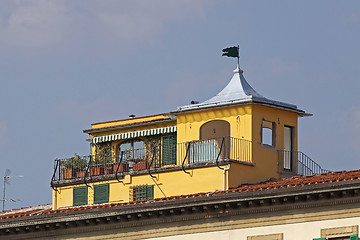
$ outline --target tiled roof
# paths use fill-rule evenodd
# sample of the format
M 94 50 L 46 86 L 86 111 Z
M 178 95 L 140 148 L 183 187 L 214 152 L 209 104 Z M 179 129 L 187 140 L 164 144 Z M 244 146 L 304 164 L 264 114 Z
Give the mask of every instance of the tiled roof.
M 234 74 L 232 78 L 225 88 L 212 98 L 200 103 L 182 106 L 177 109 L 178 112 L 196 110 L 200 109 L 211 108 L 221 106 L 225 106 L 237 104 L 257 103 L 269 105 L 277 107 L 289 109 L 293 111 L 297 112 L 302 116 L 308 115 L 303 110 L 298 109 L 296 105 L 286 103 L 272 100 L 264 97 L 254 90 L 246 80 L 243 75 L 243 71 L 238 67 L 234 70 Z
M 52 210 L 50 205 L 45 205 L 15 210 L 7 211 L 0 213 L 0 220 L 3 219 L 18 218 L 26 216 L 34 216 L 67 212 L 72 212 L 82 210 L 101 208 L 105 208 L 124 205 L 133 205 L 147 203 L 185 199 L 188 198 L 194 198 L 203 196 L 218 195 L 225 195 L 230 193 L 249 192 L 258 192 L 272 189 L 272 190 L 307 186 L 336 183 L 337 182 L 351 181 L 360 179 L 360 170 L 353 170 L 351 171 L 342 171 L 330 173 L 324 173 L 319 175 L 299 176 L 295 176 L 290 178 L 272 179 L 263 183 L 242 185 L 238 187 L 224 191 L 219 190 L 212 192 L 201 193 L 186 195 L 181 195 L 151 200 L 136 201 L 127 203 L 112 203 L 77 206 Z

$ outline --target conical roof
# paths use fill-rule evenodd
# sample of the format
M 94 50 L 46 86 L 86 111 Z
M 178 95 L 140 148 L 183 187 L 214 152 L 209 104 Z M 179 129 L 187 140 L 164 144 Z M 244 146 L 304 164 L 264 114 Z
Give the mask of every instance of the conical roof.
M 281 102 L 268 99 L 264 97 L 253 89 L 243 76 L 243 71 L 238 67 L 234 70 L 234 74 L 232 78 L 225 88 L 213 97 L 201 103 L 188 105 L 184 106 L 178 107 L 178 112 L 195 110 L 199 109 L 216 107 L 228 105 L 233 105 L 249 103 L 253 102 L 256 103 L 260 103 L 294 110 L 300 113 L 305 113 L 301 110 L 297 109 L 296 105 L 289 104 Z

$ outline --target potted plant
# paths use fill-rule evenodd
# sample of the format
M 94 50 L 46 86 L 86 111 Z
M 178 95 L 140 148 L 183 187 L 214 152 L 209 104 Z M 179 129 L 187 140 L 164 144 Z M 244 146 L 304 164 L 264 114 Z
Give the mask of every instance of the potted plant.
M 91 175 L 96 175 L 109 174 L 113 173 L 113 168 L 112 170 L 113 165 L 112 148 L 111 144 L 108 143 L 106 144 L 95 145 L 95 154 L 93 164 L 94 164 L 91 168 Z
M 62 173 L 63 179 L 68 179 L 85 176 L 85 171 L 87 163 L 87 161 L 85 157 L 82 157 L 75 153 L 75 156 L 67 159 L 61 163 L 65 167 L 62 169 Z
M 114 163 L 113 166 L 113 173 L 117 173 L 115 172 L 118 171 L 118 173 L 124 172 L 128 172 L 129 170 L 129 164 L 127 163 Z
M 135 162 L 135 164 L 133 164 L 133 170 L 135 171 L 148 169 L 149 168 L 149 164 L 146 160 L 140 159 L 132 159 L 133 162 Z

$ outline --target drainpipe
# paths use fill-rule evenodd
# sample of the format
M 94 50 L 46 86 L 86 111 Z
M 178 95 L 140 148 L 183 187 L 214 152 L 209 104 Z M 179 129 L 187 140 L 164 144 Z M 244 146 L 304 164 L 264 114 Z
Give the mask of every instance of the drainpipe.
M 57 191 L 55 190 L 53 190 L 53 197 L 52 206 L 52 210 L 55 210 L 57 205 L 56 203 L 57 197 Z
M 164 193 L 160 188 L 153 178 L 151 176 L 151 178 L 155 185 L 165 198 L 166 198 L 166 195 Z
M 223 168 L 223 189 L 224 191 L 227 190 L 226 187 L 226 170 L 227 172 L 230 168 L 230 164 L 229 163 L 227 168 Z

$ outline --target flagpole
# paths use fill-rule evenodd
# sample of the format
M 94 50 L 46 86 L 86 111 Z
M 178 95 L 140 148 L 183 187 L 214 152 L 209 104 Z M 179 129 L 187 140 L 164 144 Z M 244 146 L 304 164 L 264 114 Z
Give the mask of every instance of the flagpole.
M 240 71 L 240 64 L 239 57 L 240 59 L 239 55 L 240 57 L 240 52 L 239 45 L 237 46 L 238 48 L 238 67 Z

